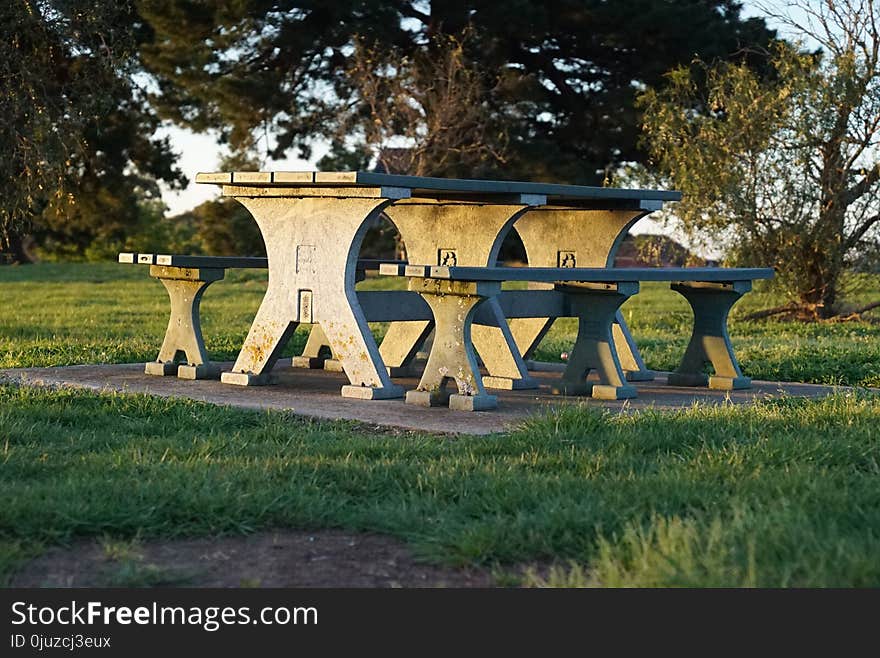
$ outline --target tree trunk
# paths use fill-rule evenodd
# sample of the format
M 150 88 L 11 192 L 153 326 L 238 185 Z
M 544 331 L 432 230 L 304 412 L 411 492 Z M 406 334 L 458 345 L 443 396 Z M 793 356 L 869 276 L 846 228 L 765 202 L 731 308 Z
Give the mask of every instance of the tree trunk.
M 3 243 L 0 243 L 0 264 L 30 264 L 36 262 L 36 258 L 32 251 L 34 244 L 33 238 L 28 235 L 23 236 L 16 233 L 11 233 Z
M 800 297 L 804 314 L 811 319 L 826 319 L 837 315 L 838 311 L 837 305 L 839 288 L 839 280 L 842 269 L 842 264 L 833 252 L 833 248 L 819 240 L 810 246 L 804 256 L 804 285 L 801 290 Z

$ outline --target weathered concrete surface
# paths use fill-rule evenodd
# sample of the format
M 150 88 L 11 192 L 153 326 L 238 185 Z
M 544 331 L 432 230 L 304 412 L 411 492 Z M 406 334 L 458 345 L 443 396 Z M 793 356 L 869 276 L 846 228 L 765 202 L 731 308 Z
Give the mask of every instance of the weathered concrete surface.
M 779 396 L 820 397 L 842 389 L 820 385 L 753 381 L 753 389 L 728 391 L 674 387 L 666 386 L 666 374 L 659 373 L 654 381 L 636 383 L 639 398 L 625 401 L 610 401 L 588 398 L 553 396 L 549 389 L 561 377 L 559 372 L 539 372 L 534 374 L 542 386 L 536 390 L 498 390 L 498 408 L 491 411 L 470 412 L 408 405 L 402 400 L 359 400 L 343 398 L 339 389 L 348 382 L 344 373 L 290 368 L 289 358 L 278 363 L 279 384 L 262 387 L 232 387 L 213 380 L 188 381 L 170 377 L 160 378 L 144 375 L 143 364 L 100 365 L 0 370 L 0 379 L 38 386 L 68 386 L 103 391 L 144 393 L 165 397 L 184 397 L 207 402 L 245 408 L 289 410 L 299 415 L 324 419 L 346 419 L 372 424 L 441 433 L 473 434 L 478 435 L 502 431 L 516 425 L 528 416 L 556 405 L 575 404 L 624 412 L 648 408 L 677 409 L 689 407 L 696 402 L 745 404 L 755 399 Z M 395 380 L 409 391 L 416 388 L 417 378 Z M 221 364 L 227 371 L 232 364 Z

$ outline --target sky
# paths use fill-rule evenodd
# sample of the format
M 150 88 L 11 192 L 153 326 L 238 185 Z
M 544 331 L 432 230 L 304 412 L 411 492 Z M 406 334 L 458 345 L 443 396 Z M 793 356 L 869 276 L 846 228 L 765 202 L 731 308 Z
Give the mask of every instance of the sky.
M 180 191 L 175 191 L 163 186 L 162 197 L 172 215 L 186 211 L 205 201 L 217 197 L 218 187 L 214 185 L 195 184 L 195 173 L 218 170 L 221 151 L 216 142 L 216 136 L 211 133 L 196 134 L 191 131 L 172 126 L 168 126 L 161 129 L 159 136 L 168 136 L 175 152 L 179 153 L 179 166 L 190 181 L 188 187 Z M 290 171 L 315 170 L 315 164 L 327 151 L 326 145 L 316 144 L 310 161 L 292 157 L 282 160 L 270 160 L 264 164 L 263 170 Z M 748 0 L 743 3 L 745 16 L 762 15 L 758 5 L 762 4 L 780 10 L 785 10 L 786 0 L 765 1 L 757 0 Z M 656 232 L 658 227 L 649 222 L 640 224 L 647 232 Z

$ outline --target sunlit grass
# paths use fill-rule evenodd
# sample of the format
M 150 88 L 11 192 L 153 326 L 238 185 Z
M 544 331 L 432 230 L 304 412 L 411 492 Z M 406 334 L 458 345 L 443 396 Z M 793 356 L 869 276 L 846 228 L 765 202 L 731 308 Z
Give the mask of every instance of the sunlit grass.
M 286 414 L 234 410 L 191 401 L 0 386 L 0 485 L 5 495 L 0 514 L 0 567 L 8 574 L 23 557 L 81 537 L 146 539 L 244 533 L 275 527 L 340 528 L 388 533 L 410 543 L 420 558 L 455 565 L 558 564 L 548 584 L 738 586 L 880 586 L 880 432 L 880 398 L 844 393 L 820 402 L 790 399 L 744 407 L 697 407 L 674 413 L 647 412 L 625 416 L 571 406 L 527 422 L 521 429 L 501 435 L 455 439 L 415 433 L 374 434 L 353 423 L 308 421 Z
M 37 390 L 0 385 L 0 581 L 28 557 L 79 538 L 111 538 L 116 551 L 135 540 L 244 533 L 275 527 L 340 528 L 388 533 L 407 541 L 422 559 L 455 565 L 483 565 L 502 575 L 516 565 L 538 564 L 524 584 L 567 586 L 880 586 L 880 398 L 872 394 L 842 394 L 820 401 L 784 399 L 748 407 L 700 407 L 672 413 L 648 411 L 622 416 L 586 408 L 566 407 L 531 420 L 515 431 L 488 437 L 449 438 L 415 433 L 374 433 L 354 423 L 309 421 L 282 413 L 260 413 L 144 396 Z M 0 297 L 8 310 L 0 316 L 0 367 L 143 361 L 154 358 L 167 322 L 167 300 L 162 286 L 148 278 L 144 268 L 111 264 L 0 267 Z M 731 322 L 731 334 L 747 374 L 761 378 L 880 386 L 880 327 L 868 321 L 843 323 L 739 322 L 735 317 L 778 300 L 769 292 L 746 296 Z M 647 285 L 623 310 L 652 369 L 673 369 L 689 337 L 691 317 L 685 301 L 661 285 Z M 234 271 L 208 291 L 203 304 L 203 325 L 209 350 L 215 359 L 233 359 L 265 289 L 265 271 Z M 138 586 L 170 582 L 168 574 L 145 572 L 135 560 L 121 560 L 115 582 Z M 573 322 L 560 320 L 537 356 L 557 360 L 573 339 Z M 361 287 L 402 286 L 401 279 L 369 279 Z M 306 335 L 302 329 L 287 354 L 300 349 Z

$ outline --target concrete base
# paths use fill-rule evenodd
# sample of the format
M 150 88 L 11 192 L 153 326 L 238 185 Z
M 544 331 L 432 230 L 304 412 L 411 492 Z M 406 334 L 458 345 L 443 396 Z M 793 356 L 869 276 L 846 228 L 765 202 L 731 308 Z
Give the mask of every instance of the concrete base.
M 594 399 L 611 400 L 631 399 L 637 397 L 637 389 L 633 386 L 621 386 L 617 387 L 609 385 L 603 385 L 597 384 L 592 387 L 591 395 Z
M 327 360 L 326 358 L 320 357 L 307 357 L 300 356 L 296 357 L 292 357 L 291 366 L 295 368 L 318 369 L 323 369 Z
M 407 404 L 425 407 L 444 407 L 449 406 L 450 393 L 445 391 L 427 391 L 411 390 L 406 392 L 406 396 L 405 400 Z
M 326 359 L 323 364 L 323 369 L 327 371 L 334 372 L 344 372 L 344 370 L 341 361 L 334 359 Z
M 747 377 L 728 377 L 710 376 L 708 382 L 708 388 L 716 390 L 738 390 L 751 388 L 751 379 Z
M 289 369 L 287 359 L 280 359 L 272 373 L 278 385 L 255 388 L 248 386 L 231 386 L 212 380 L 187 381 L 174 377 L 153 377 L 144 374 L 144 364 L 92 365 L 46 368 L 17 369 L 0 371 L 0 380 L 25 385 L 55 387 L 73 387 L 104 392 L 133 393 L 182 398 L 242 408 L 284 410 L 298 415 L 329 420 L 339 419 L 366 423 L 365 432 L 379 425 L 444 434 L 486 434 L 504 431 L 519 424 L 531 415 L 545 413 L 555 407 L 573 406 L 586 409 L 603 409 L 613 413 L 637 413 L 641 410 L 681 410 L 697 405 L 740 405 L 780 397 L 818 398 L 848 388 L 807 384 L 753 381 L 751 389 L 715 390 L 705 387 L 684 389 L 666 385 L 666 373 L 658 373 L 656 381 L 637 384 L 638 398 L 625 402 L 585 397 L 551 395 L 551 388 L 560 388 L 559 374 L 549 373 L 537 377 L 542 387 L 535 390 L 497 392 L 498 409 L 476 414 L 452 413 L 447 409 L 430 409 L 396 399 L 378 403 L 340 396 L 340 387 L 347 382 L 344 375 L 320 370 Z M 415 389 L 418 379 L 400 380 L 405 389 Z M 591 377 L 584 382 L 585 389 L 599 383 Z M 230 362 L 220 366 L 226 369 L 233 367 Z
M 144 369 L 144 373 L 153 376 L 173 376 L 177 374 L 179 364 L 170 361 L 166 362 L 155 361 L 153 362 L 146 362 Z
M 220 379 L 222 383 L 240 386 L 264 386 L 272 382 L 269 374 L 256 375 L 248 373 L 227 372 L 223 372 Z
M 182 379 L 193 380 L 204 380 L 208 379 L 215 380 L 220 378 L 221 374 L 220 367 L 216 364 L 211 363 L 195 365 L 183 364 L 178 367 L 177 372 L 177 376 Z
M 484 387 L 489 389 L 510 390 L 520 390 L 537 389 L 539 385 L 538 381 L 532 377 L 516 379 L 505 377 L 486 376 L 482 378 Z
M 491 410 L 497 408 L 497 396 L 491 395 L 480 395 L 470 396 L 454 394 L 449 396 L 449 406 L 450 410 L 465 411 L 476 411 Z
M 348 385 L 344 385 L 341 389 L 341 394 L 343 397 L 364 400 L 372 400 L 395 399 L 404 397 L 404 388 L 400 386 L 394 385 L 387 387 L 372 387 Z
M 627 381 L 634 382 L 638 382 L 653 381 L 656 376 L 656 372 L 649 370 L 623 370 Z
M 553 386 L 551 390 L 555 395 L 589 397 L 602 400 L 611 400 L 632 399 L 638 397 L 638 392 L 635 386 L 622 386 L 618 387 L 590 382 L 574 383 L 559 382 Z
M 751 388 L 751 379 L 747 377 L 728 377 L 712 376 L 696 373 L 677 373 L 673 372 L 668 375 L 668 384 L 672 386 L 693 387 L 699 387 L 708 386 L 708 388 L 716 390 L 739 390 Z

